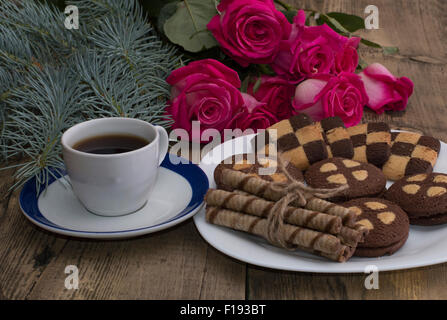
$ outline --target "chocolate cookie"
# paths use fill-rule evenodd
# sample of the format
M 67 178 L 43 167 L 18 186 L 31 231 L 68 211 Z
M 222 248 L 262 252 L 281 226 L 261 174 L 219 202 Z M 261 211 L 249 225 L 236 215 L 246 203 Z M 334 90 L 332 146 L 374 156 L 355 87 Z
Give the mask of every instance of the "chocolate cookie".
M 328 147 L 328 155 L 330 158 L 334 157 L 338 157 L 351 159 L 354 155 L 354 151 L 353 144 L 341 118 L 337 117 L 328 117 L 330 118 L 323 119 L 320 124 L 324 139 Z
M 361 198 L 352 200 L 343 204 L 343 206 L 348 207 L 358 215 L 358 222 L 366 227 L 369 231 L 363 242 L 358 245 L 354 255 L 364 257 L 378 257 L 386 255 L 390 255 L 394 253 L 404 245 L 409 235 L 409 220 L 407 214 L 397 205 L 392 202 L 378 198 Z
M 250 155 L 246 154 L 242 154 L 233 156 L 222 161 L 215 169 L 214 174 L 215 181 L 223 181 L 219 177 L 224 169 L 229 169 L 243 172 L 270 182 L 288 182 L 289 180 L 285 174 L 279 169 L 277 162 L 269 158 L 257 157 L 253 154 Z M 304 179 L 302 172 L 296 167 L 289 163 L 286 167 L 287 172 L 295 179 L 302 182 Z M 232 192 L 234 188 L 222 184 L 218 184 L 217 188 Z
M 433 173 L 429 174 L 419 174 L 406 177 L 394 183 L 384 195 L 385 198 L 398 204 L 402 209 L 406 211 L 410 219 L 410 223 L 416 225 L 437 225 L 447 223 L 447 175 L 439 173 Z
M 435 138 L 414 133 L 406 132 L 394 132 L 392 135 L 392 143 L 391 154 L 388 160 L 383 167 L 383 171 L 386 177 L 391 180 L 398 180 L 406 176 L 421 173 L 431 173 L 436 162 L 440 149 L 440 142 Z
M 301 170 L 305 170 L 312 164 L 328 157 L 327 147 L 323 137 L 321 126 L 313 122 L 311 118 L 304 114 L 300 114 L 279 122 L 270 127 L 262 134 L 258 138 L 254 139 L 255 143 L 255 150 L 261 154 L 271 154 L 271 148 L 277 148 L 278 153 L 282 155 L 284 160 L 289 161 L 295 166 Z M 270 140 L 274 143 L 269 143 Z
M 305 180 L 311 187 L 318 188 L 335 188 L 347 183 L 350 187 L 341 195 L 331 201 L 344 201 L 355 198 L 371 196 L 376 196 L 382 193 L 385 189 L 386 179 L 381 170 L 370 164 L 360 162 L 348 159 L 338 158 L 331 158 L 319 162 L 311 166 L 305 173 Z
M 370 163 L 380 168 L 388 159 L 390 155 L 391 141 L 391 135 L 389 126 L 386 123 L 380 122 L 378 123 L 372 123 L 362 124 L 346 129 L 350 135 L 354 148 L 354 155 L 352 159 L 357 161 Z

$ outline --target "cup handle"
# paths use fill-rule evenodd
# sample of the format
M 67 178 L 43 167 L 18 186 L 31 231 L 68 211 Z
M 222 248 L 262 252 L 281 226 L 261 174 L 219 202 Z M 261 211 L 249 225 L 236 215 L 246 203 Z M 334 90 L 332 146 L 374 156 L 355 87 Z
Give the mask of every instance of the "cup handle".
M 160 166 L 165 157 L 167 153 L 169 145 L 169 141 L 167 132 L 163 127 L 159 126 L 155 126 L 155 128 L 158 132 L 159 136 L 159 164 Z

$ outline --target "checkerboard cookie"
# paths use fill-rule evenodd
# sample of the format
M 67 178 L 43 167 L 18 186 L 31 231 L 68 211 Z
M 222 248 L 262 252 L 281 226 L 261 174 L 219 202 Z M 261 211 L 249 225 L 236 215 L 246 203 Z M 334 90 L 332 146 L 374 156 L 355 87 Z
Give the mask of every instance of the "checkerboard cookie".
M 440 149 L 440 141 L 432 137 L 422 135 L 417 133 L 403 132 L 394 132 L 392 135 L 392 143 L 391 154 L 388 160 L 383 167 L 383 171 L 386 177 L 391 180 L 398 180 L 406 176 L 421 173 L 429 173 L 432 171 L 437 159 Z
M 339 157 L 351 159 L 354 155 L 353 144 L 341 118 L 337 117 L 328 117 L 330 118 L 323 119 L 320 124 L 323 134 L 324 139 L 328 147 L 328 157 Z
M 263 143 L 266 143 L 270 140 L 276 142 L 277 149 L 285 161 L 289 161 L 295 166 L 301 170 L 306 170 L 312 164 L 328 157 L 327 145 L 324 140 L 321 126 L 313 122 L 311 118 L 304 114 L 300 114 L 279 122 L 268 128 L 263 139 Z M 269 150 L 275 145 L 267 144 L 261 145 L 257 144 L 255 149 L 262 154 L 269 154 Z M 253 139 L 258 143 L 260 139 Z
M 238 171 L 249 174 L 251 175 L 270 182 L 288 182 L 289 180 L 286 176 L 280 169 L 277 162 L 269 158 L 257 157 L 253 153 L 252 155 L 244 154 L 239 154 L 226 159 L 217 166 L 214 172 L 215 181 L 223 181 L 219 177 L 224 169 L 229 169 Z M 305 181 L 301 171 L 290 163 L 286 167 L 287 172 L 294 178 L 299 181 Z M 224 185 L 218 185 L 217 188 L 232 192 L 234 188 Z M 269 170 L 259 170 L 263 168 Z
M 352 141 L 354 149 L 354 155 L 352 159 L 357 161 L 370 163 L 380 168 L 388 159 L 390 155 L 391 135 L 389 126 L 385 123 L 380 122 L 378 123 L 373 123 L 361 124 L 347 129 Z
M 398 204 L 402 209 L 406 211 L 410 219 L 410 224 L 421 225 L 437 225 L 447 223 L 447 175 L 439 173 L 422 173 L 405 177 L 394 183 L 384 195 L 385 198 Z
M 345 184 L 350 187 L 345 191 L 343 195 L 331 200 L 336 202 L 340 201 L 344 201 L 355 198 L 371 196 L 376 196 L 382 193 L 385 189 L 386 183 L 386 179 L 381 170 L 371 164 L 358 162 L 350 159 L 336 158 L 330 158 L 312 165 L 305 173 L 305 180 L 311 187 L 318 188 L 335 188 Z
M 363 242 L 358 244 L 356 251 L 354 253 L 355 256 L 370 257 L 378 257 L 386 255 L 391 255 L 401 248 L 405 243 L 409 234 L 409 220 L 407 214 L 397 205 L 392 202 L 383 199 L 375 198 L 362 198 L 352 200 L 342 205 L 357 213 L 358 218 L 356 222 L 366 227 L 369 231 Z

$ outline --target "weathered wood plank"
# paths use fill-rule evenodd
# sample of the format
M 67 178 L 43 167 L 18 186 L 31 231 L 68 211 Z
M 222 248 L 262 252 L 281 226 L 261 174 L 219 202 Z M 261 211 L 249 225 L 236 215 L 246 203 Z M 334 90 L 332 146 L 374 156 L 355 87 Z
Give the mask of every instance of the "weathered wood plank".
M 26 299 L 37 281 L 48 264 L 62 249 L 67 240 L 57 238 L 39 230 L 30 224 L 22 214 L 19 207 L 18 202 L 19 191 L 15 191 L 10 198 L 1 217 L 0 224 L 0 288 L 5 298 L 10 299 Z
M 191 219 L 171 229 L 135 239 L 119 241 L 90 241 L 57 236 L 33 226 L 22 214 L 18 204 L 19 190 L 0 203 L 0 289 L 1 297 L 7 299 L 200 299 L 243 299 L 245 295 L 245 265 L 229 259 L 208 246 L 201 238 Z M 65 289 L 65 268 L 69 265 L 76 265 L 79 271 L 79 290 L 69 290 Z M 13 182 L 12 172 L 0 172 L 0 192 L 5 193 Z
M 379 273 L 379 289 L 366 290 L 365 285 L 366 274 L 340 274 L 342 275 L 296 273 L 269 271 L 251 267 L 249 275 L 249 285 L 248 290 L 250 299 L 302 299 L 307 300 L 356 299 L 447 299 L 447 286 L 446 264 L 423 268 Z M 278 289 L 272 289 L 273 282 Z
M 447 44 L 443 40 L 445 36 L 447 21 L 447 16 L 445 13 L 447 9 L 447 5 L 445 1 L 441 0 L 378 0 L 373 2 L 366 0 L 303 0 L 290 0 L 285 2 L 292 4 L 297 8 L 314 9 L 323 12 L 331 12 L 335 11 L 353 14 L 363 17 L 368 16 L 364 12 L 367 6 L 373 4 L 377 6 L 379 10 L 379 30 L 363 30 L 356 33 L 372 41 L 377 42 L 385 46 L 398 46 L 403 55 L 416 57 L 421 56 L 432 57 L 435 61 L 439 60 L 445 63 L 447 55 Z
M 16 193 L 11 197 L 5 221 L 0 227 L 2 238 L 0 249 L 1 273 L 0 277 L 1 289 L 7 299 L 188 299 L 215 299 L 232 298 L 243 299 L 245 294 L 245 265 L 235 262 L 210 249 L 197 233 L 191 220 L 174 228 L 136 239 L 119 241 L 98 241 L 78 240 L 58 237 L 33 227 L 19 212 Z M 64 283 L 66 277 L 65 268 L 69 265 L 76 265 L 79 271 L 79 290 L 66 290 Z

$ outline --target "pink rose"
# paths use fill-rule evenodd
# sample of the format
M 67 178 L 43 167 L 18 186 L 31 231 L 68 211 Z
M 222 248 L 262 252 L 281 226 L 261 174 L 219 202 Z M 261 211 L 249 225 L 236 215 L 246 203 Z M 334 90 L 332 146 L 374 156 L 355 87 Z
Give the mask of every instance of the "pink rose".
M 363 83 L 357 74 L 343 72 L 336 76 L 330 76 L 326 75 L 306 80 L 299 84 L 296 89 L 295 96 L 293 104 L 296 110 L 307 114 L 312 117 L 314 121 L 319 121 L 325 118 L 335 116 L 339 116 L 343 121 L 347 127 L 353 126 L 358 124 L 362 118 L 364 106 L 367 104 L 368 100 Z
M 282 13 L 276 9 L 272 0 L 222 0 L 218 6 L 220 14 L 213 17 L 207 26 L 219 43 L 225 53 L 226 53 L 241 65 L 245 67 L 251 63 L 260 64 L 266 64 L 272 62 L 278 50 L 280 40 L 288 38 L 291 28 L 290 24 Z
M 343 49 L 337 53 L 335 57 L 335 61 L 333 69 L 333 74 L 337 74 L 341 72 L 345 72 L 354 73 L 357 68 L 359 62 L 359 58 L 357 50 L 360 40 L 360 38 L 353 37 L 349 39 L 345 44 Z
M 261 78 L 261 82 L 256 92 L 253 92 L 255 82 L 251 82 L 248 87 L 248 93 L 254 96 L 259 101 L 266 103 L 266 108 L 271 114 L 275 115 L 278 120 L 282 120 L 290 118 L 293 114 L 294 110 L 292 104 L 292 98 L 293 98 L 296 86 L 283 78 L 267 76 L 263 75 Z
M 249 128 L 254 129 L 255 132 L 259 129 L 265 129 L 269 127 L 279 121 L 272 113 L 268 111 L 266 107 L 266 103 L 257 101 L 254 97 L 246 93 L 242 93 L 243 98 L 245 103 L 245 107 L 243 112 L 239 113 L 235 118 L 233 125 L 234 128 L 238 128 L 242 130 L 245 130 Z
M 414 84 L 410 79 L 406 77 L 397 78 L 385 67 L 378 63 L 374 63 L 366 68 L 359 74 L 364 84 L 369 100 L 367 106 L 379 114 L 383 113 L 385 110 L 400 111 L 405 109 L 408 102 L 408 98 L 413 94 Z
M 289 38 L 280 42 L 279 52 L 271 65 L 273 69 L 277 74 L 297 83 L 307 78 L 317 75 L 334 73 L 336 62 L 340 66 L 355 64 L 354 54 L 351 47 L 354 47 L 357 40 L 352 40 L 337 33 L 325 24 L 318 26 L 305 26 L 306 17 L 304 11 L 300 10 L 294 18 L 291 34 Z M 345 62 L 346 59 L 351 59 L 351 62 Z
M 193 138 L 191 133 L 192 125 L 192 121 L 200 121 L 201 132 L 206 129 L 213 128 L 222 132 L 224 128 L 229 128 L 234 117 L 244 107 L 244 102 L 241 94 L 238 89 L 241 84 L 237 73 L 216 60 L 210 59 L 203 60 L 192 62 L 185 66 L 173 71 L 166 80 L 171 86 L 171 98 L 170 103 L 167 109 L 167 113 L 171 115 L 174 122 L 172 126 L 173 129 L 180 128 L 184 129 L 189 133 L 190 139 Z

